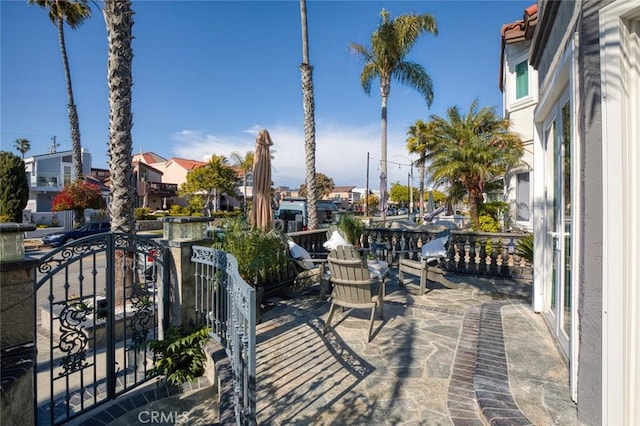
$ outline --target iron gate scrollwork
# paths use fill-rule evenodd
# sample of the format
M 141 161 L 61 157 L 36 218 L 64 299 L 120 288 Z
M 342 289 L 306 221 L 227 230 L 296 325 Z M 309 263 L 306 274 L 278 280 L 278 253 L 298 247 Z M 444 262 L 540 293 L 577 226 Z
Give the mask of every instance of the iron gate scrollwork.
M 165 315 L 168 297 L 168 250 L 162 243 L 148 237 L 119 233 L 106 233 L 75 240 L 42 256 L 34 277 L 36 294 L 35 304 L 38 366 L 35 370 L 37 424 L 61 424 L 144 383 L 148 378 L 147 372 L 152 366 L 152 354 L 141 344 L 149 339 L 157 339 L 165 327 Z

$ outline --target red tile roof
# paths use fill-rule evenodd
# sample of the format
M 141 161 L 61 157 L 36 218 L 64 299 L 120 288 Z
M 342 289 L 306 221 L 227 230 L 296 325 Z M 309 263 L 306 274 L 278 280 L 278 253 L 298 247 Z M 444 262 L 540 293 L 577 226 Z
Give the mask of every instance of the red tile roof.
M 142 162 L 146 164 L 152 164 L 156 163 L 165 162 L 167 161 L 167 159 L 155 153 L 151 152 L 143 152 L 145 153 L 134 154 L 133 157 L 133 161 L 137 160 Z
M 499 86 L 500 91 L 503 92 L 504 52 L 506 44 L 521 42 L 532 39 L 537 22 L 538 15 L 537 12 L 537 4 L 533 4 L 525 9 L 523 19 L 502 26 L 501 31 L 501 42 L 500 63 Z
M 172 157 L 169 161 L 172 161 L 179 165 L 183 168 L 187 170 L 192 170 L 206 165 L 208 163 L 199 161 L 179 158 Z

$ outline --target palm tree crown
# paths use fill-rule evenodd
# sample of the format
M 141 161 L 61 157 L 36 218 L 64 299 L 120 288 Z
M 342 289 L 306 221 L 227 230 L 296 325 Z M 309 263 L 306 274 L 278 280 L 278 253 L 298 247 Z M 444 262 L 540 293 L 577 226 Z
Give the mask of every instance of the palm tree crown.
M 427 33 L 437 34 L 437 27 L 435 19 L 430 14 L 405 14 L 391 20 L 388 12 L 383 9 L 381 13 L 382 19 L 378 27 L 371 37 L 371 46 L 366 46 L 356 43 L 350 43 L 350 49 L 353 54 L 361 58 L 364 64 L 360 77 L 362 87 L 366 94 L 370 94 L 372 81 L 378 77 L 380 84 L 380 92 L 382 100 L 381 137 L 381 173 L 387 176 L 387 101 L 390 91 L 391 80 L 394 80 L 419 92 L 425 99 L 429 108 L 433 101 L 433 82 L 422 65 L 405 59 L 421 35 Z
M 16 150 L 22 154 L 22 159 L 24 159 L 24 157 L 25 153 L 29 151 L 31 149 L 29 140 L 24 138 L 18 138 L 14 143 Z
M 523 152 L 523 144 L 519 134 L 510 131 L 510 120 L 499 117 L 493 107 L 479 108 L 477 99 L 471 105 L 467 113 L 462 115 L 457 107 L 448 107 L 446 119 L 435 115 L 431 116 L 431 124 L 435 136 L 434 143 L 428 144 L 429 172 L 433 181 L 444 181 L 454 188 L 463 188 L 469 194 L 470 213 L 473 226 L 478 228 L 478 206 L 483 203 L 483 194 L 486 182 L 492 178 L 503 176 L 508 168 L 520 163 Z

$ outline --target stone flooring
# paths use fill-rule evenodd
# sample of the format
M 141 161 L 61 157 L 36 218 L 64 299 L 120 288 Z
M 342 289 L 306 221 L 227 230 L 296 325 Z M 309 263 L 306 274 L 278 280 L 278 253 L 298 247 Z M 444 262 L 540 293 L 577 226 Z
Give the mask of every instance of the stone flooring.
M 377 317 L 371 342 L 366 339 L 369 311 L 336 311 L 329 333 L 323 334 L 324 321 L 328 315 L 329 303 L 312 291 L 289 299 L 270 298 L 262 323 L 257 328 L 257 401 L 258 425 L 580 425 L 576 417 L 576 408 L 570 397 L 567 368 L 541 315 L 534 313 L 530 305 L 531 285 L 522 282 L 459 276 L 449 277 L 461 286 L 453 290 L 429 283 L 427 295 L 416 295 L 417 281 L 405 287 L 398 286 L 397 277 L 392 273 L 387 286 L 383 320 Z M 128 408 L 126 413 L 101 422 L 78 419 L 74 424 L 101 424 L 124 425 L 150 423 L 150 412 L 164 413 L 166 424 L 208 425 L 217 423 L 217 405 L 213 387 L 204 387 Z M 169 420 L 173 412 L 181 415 Z

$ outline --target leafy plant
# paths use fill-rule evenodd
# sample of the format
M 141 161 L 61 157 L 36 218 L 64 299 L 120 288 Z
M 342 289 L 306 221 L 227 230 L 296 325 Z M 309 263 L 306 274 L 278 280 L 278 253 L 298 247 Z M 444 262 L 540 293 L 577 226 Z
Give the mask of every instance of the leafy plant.
M 484 214 L 479 217 L 479 231 L 484 232 L 492 232 L 494 233 L 499 231 L 499 227 L 498 223 L 492 216 Z
M 135 208 L 134 211 L 134 215 L 137 220 L 145 220 L 150 213 L 150 212 L 149 208 L 143 207 L 141 208 Z
M 192 382 L 204 373 L 205 354 L 203 346 L 205 341 L 209 339 L 209 329 L 206 327 L 200 328 L 188 334 L 183 334 L 177 327 L 171 327 L 167 332 L 164 340 L 150 340 L 143 343 L 142 346 L 147 348 L 154 352 L 156 356 L 153 367 L 148 373 L 151 376 L 163 375 L 170 384 L 179 385 L 188 382 Z
M 534 254 L 534 234 L 527 234 L 519 240 L 516 245 L 516 254 L 520 256 L 526 260 L 531 263 L 533 262 Z
M 266 232 L 260 228 L 253 229 L 244 221 L 240 219 L 226 221 L 222 226 L 224 230 L 224 238 L 214 243 L 214 247 L 232 254 L 236 258 L 240 275 L 250 285 L 258 287 L 270 282 L 278 281 L 285 277 L 293 261 L 287 255 L 287 248 L 280 235 L 276 231 Z
M 338 228 L 342 231 L 346 238 L 351 244 L 358 245 L 362 234 L 364 229 L 364 223 L 358 218 L 351 214 L 340 214 L 337 224 Z

